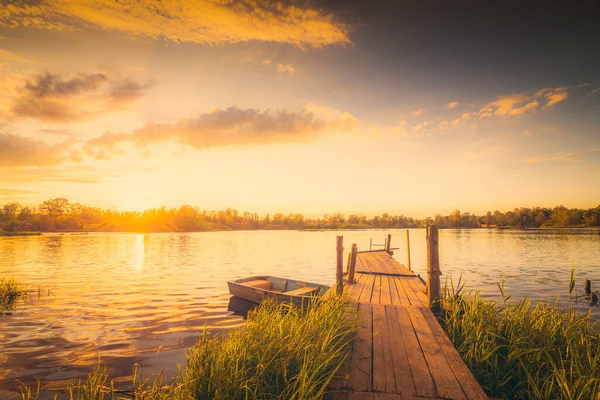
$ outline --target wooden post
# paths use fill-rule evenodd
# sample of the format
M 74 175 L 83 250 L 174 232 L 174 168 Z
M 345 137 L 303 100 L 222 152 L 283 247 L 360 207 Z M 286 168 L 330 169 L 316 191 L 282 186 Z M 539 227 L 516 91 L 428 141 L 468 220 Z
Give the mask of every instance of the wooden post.
M 348 277 L 347 282 L 350 283 L 354 283 L 355 270 L 357 255 L 357 245 L 353 243 L 352 248 L 350 255 L 351 259 L 350 264 Z
M 411 264 L 410 245 L 409 231 L 407 228 L 406 233 L 406 238 L 407 256 L 407 265 L 408 269 L 412 271 Z
M 586 279 L 584 282 L 584 289 L 586 297 L 591 295 L 591 281 Z
M 336 273 L 336 290 L 338 294 L 341 294 L 343 290 L 343 236 L 337 236 L 337 244 L 336 248 L 337 252 Z
M 391 234 L 388 234 L 385 244 L 385 251 L 389 253 L 390 252 L 391 244 Z
M 427 226 L 427 234 L 426 238 L 427 242 L 427 259 L 428 285 L 428 295 L 429 305 L 432 311 L 437 315 L 441 311 L 440 302 L 440 269 L 439 265 L 438 228 L 434 225 Z

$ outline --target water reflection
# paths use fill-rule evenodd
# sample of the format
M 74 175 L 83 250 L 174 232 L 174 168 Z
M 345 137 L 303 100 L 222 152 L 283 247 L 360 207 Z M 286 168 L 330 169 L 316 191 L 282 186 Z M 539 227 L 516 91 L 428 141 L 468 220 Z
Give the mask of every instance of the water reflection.
M 0 237 L 0 274 L 14 276 L 32 288 L 53 288 L 54 295 L 32 300 L 28 307 L 0 320 L 0 398 L 6 398 L 1 389 L 16 389 L 19 385 L 16 379 L 35 386 L 38 377 L 43 385 L 57 385 L 74 377 L 82 377 L 97 364 L 98 357 L 110 364 L 110 373 L 122 381 L 128 381 L 134 361 L 140 364 L 145 377 L 166 368 L 166 374 L 177 374 L 177 364 L 185 363 L 185 349 L 195 343 L 205 327 L 216 333 L 243 325 L 248 306 L 229 296 L 226 281 L 253 275 L 274 275 L 332 285 L 335 279 L 335 236 L 343 234 L 346 252 L 354 242 L 362 249 L 368 248 L 370 237 L 377 244 L 390 232 L 396 257 L 402 264 L 406 261 L 405 230 L 377 231 L 312 232 L 277 231 L 156 234 L 141 235 L 135 234 L 45 235 L 36 237 Z M 456 281 L 461 275 L 470 287 L 479 289 L 487 298 L 500 298 L 496 284 L 504 275 L 506 291 L 516 298 L 554 299 L 559 293 L 565 301 L 571 269 L 576 268 L 577 289 L 583 292 L 583 279 L 591 279 L 594 291 L 600 284 L 600 230 L 551 230 L 519 231 L 518 230 L 440 230 L 440 257 L 443 277 Z M 425 230 L 410 230 L 412 269 L 425 277 Z M 598 319 L 600 310 L 596 308 L 593 315 Z
M 136 270 L 138 271 L 142 271 L 144 265 L 145 247 L 145 235 L 141 234 L 136 235 L 135 250 L 135 255 L 134 255 Z

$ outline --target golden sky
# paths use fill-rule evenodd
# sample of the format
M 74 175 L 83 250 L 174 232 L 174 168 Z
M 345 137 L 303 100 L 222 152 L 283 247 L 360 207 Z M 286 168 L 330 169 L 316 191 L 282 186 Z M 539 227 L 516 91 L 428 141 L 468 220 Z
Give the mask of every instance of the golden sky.
M 461 23 L 469 32 L 456 31 L 456 20 L 446 26 L 424 9 L 397 9 L 402 21 L 388 17 L 394 13 L 374 4 L 367 11 L 323 3 L 205 0 L 171 1 L 10 0 L 0 5 L 0 204 L 15 201 L 31 206 L 51 197 L 66 197 L 74 202 L 123 210 L 189 204 L 206 209 L 236 208 L 243 211 L 321 213 L 327 212 L 402 213 L 419 217 L 459 209 L 472 212 L 528 206 L 593 207 L 600 203 L 600 158 L 598 57 L 589 55 L 573 57 L 579 45 L 557 47 L 530 35 L 499 35 L 495 29 Z

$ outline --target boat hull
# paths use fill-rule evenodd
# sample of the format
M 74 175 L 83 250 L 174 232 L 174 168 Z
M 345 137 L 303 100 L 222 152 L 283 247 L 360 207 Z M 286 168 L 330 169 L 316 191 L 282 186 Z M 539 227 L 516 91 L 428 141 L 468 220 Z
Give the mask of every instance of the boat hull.
M 260 303 L 266 298 L 271 298 L 281 303 L 291 303 L 297 306 L 306 306 L 312 301 L 322 296 L 330 287 L 315 283 L 289 279 L 266 276 L 252 276 L 254 277 L 245 278 L 227 282 L 229 289 L 231 295 L 256 303 Z M 257 282 L 265 282 L 267 281 L 271 282 L 272 287 L 266 288 L 264 284 L 259 287 L 251 286 Z M 299 292 L 305 292 L 298 295 Z

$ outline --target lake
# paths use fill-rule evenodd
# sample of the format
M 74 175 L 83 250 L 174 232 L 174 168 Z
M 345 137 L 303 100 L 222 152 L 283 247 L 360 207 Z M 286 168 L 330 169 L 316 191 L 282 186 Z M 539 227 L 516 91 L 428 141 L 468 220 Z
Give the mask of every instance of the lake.
M 177 373 L 177 364 L 185 363 L 185 349 L 193 345 L 204 329 L 217 333 L 242 325 L 244 321 L 235 303 L 230 303 L 226 280 L 264 274 L 312 281 L 332 285 L 335 279 L 335 236 L 344 235 L 345 258 L 353 242 L 358 244 L 359 250 L 368 250 L 371 237 L 379 245 L 390 232 L 396 260 L 406 263 L 405 230 L 311 232 L 295 231 L 254 231 L 148 234 L 123 234 L 91 233 L 87 235 L 56 234 L 28 237 L 0 237 L 0 275 L 17 278 L 30 289 L 43 289 L 42 297 L 33 296 L 30 302 L 10 315 L 0 316 L 0 395 L 4 398 L 18 386 L 17 379 L 34 386 L 38 377 L 44 386 L 54 387 L 72 378 L 83 378 L 99 360 L 109 365 L 109 373 L 120 382 L 129 380 L 133 364 L 138 362 L 145 377 L 163 371 L 169 375 Z M 462 280 L 489 298 L 500 299 L 498 284 L 504 277 L 506 292 L 516 299 L 528 296 L 535 299 L 554 300 L 559 294 L 563 305 L 567 300 L 569 279 L 573 267 L 576 272 L 576 288 L 582 293 L 584 279 L 591 279 L 593 291 L 600 287 L 600 229 L 543 230 L 514 230 L 458 229 L 440 231 L 440 259 L 443 283 L 445 279 Z M 426 278 L 425 229 L 410 230 L 412 268 Z M 600 320 L 600 308 L 593 308 L 593 317 Z

